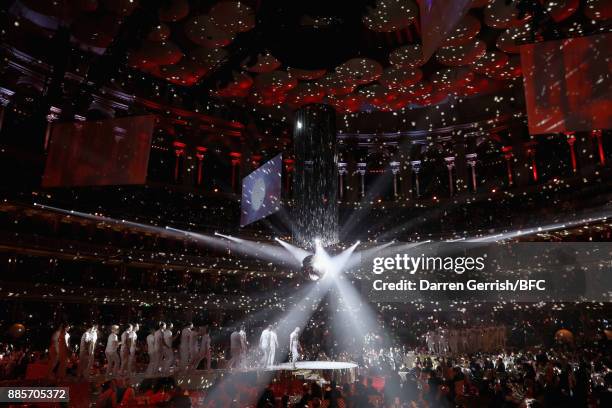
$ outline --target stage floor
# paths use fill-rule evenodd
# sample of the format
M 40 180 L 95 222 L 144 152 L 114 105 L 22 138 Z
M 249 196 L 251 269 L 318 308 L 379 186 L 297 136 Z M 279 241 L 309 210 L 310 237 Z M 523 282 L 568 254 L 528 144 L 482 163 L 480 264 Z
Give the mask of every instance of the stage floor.
M 295 366 L 291 363 L 285 363 L 270 367 L 265 369 L 268 370 L 280 371 L 307 370 L 334 370 L 349 369 L 356 368 L 357 364 L 348 362 L 332 361 L 300 361 L 296 362 Z
M 261 367 L 226 369 L 200 370 L 185 372 L 172 372 L 166 375 L 159 374 L 155 375 L 147 375 L 140 373 L 127 377 L 121 377 L 133 384 L 137 384 L 148 378 L 173 377 L 179 384 L 183 385 L 187 384 L 189 388 L 200 388 L 205 385 L 210 385 L 217 376 L 222 375 L 244 373 L 257 373 L 288 371 L 292 372 L 297 371 L 314 371 L 339 370 L 356 369 L 358 365 L 350 362 L 332 361 L 299 361 L 294 365 L 288 362 L 265 368 Z M 106 381 L 110 378 L 103 375 L 99 375 L 91 378 L 91 381 L 99 383 Z

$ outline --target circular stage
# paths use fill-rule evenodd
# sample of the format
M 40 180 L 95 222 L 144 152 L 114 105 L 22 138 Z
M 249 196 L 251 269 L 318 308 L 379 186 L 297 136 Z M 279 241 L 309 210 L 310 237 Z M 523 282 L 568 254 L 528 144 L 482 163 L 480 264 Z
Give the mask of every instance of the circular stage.
M 276 370 L 274 371 L 285 370 L 289 371 L 296 370 L 335 370 L 352 369 L 357 368 L 357 364 L 348 362 L 332 361 L 299 361 L 294 364 L 292 363 L 285 363 L 270 367 L 265 370 Z

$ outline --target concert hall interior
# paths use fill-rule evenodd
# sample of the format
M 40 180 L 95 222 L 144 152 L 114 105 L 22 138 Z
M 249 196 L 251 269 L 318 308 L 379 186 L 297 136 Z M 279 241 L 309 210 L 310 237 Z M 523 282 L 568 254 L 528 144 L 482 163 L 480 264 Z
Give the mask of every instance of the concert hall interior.
M 349 408 L 500 407 L 612 407 L 612 0 L 5 0 L 0 7 L 0 403 L 8 406 L 133 407 L 345 407 Z M 67 390 L 66 400 L 46 391 Z

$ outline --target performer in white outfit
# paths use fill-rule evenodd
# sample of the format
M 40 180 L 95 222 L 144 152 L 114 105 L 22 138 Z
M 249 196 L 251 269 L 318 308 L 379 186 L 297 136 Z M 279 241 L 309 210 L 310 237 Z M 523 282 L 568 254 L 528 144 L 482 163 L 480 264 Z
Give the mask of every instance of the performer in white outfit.
M 119 346 L 119 339 L 117 334 L 119 330 L 119 326 L 113 325 L 111 328 L 111 333 L 108 338 L 106 347 L 105 351 L 107 362 L 107 369 L 106 373 L 109 377 L 115 374 L 119 368 L 120 361 L 119 360 L 119 355 L 117 354 L 117 350 Z
M 202 335 L 201 342 L 197 359 L 197 360 L 194 364 L 193 369 L 197 369 L 200 363 L 204 359 L 206 359 L 206 370 L 211 370 L 211 340 L 209 332 L 208 326 L 204 326 L 202 330 Z
M 230 344 L 231 358 L 229 362 L 229 368 L 234 368 L 240 364 L 241 354 L 241 336 L 238 330 L 234 330 L 230 336 Z
M 434 353 L 435 351 L 435 339 L 434 334 L 432 331 L 428 331 L 425 336 L 425 338 L 427 346 L 429 353 Z
M 163 334 L 166 329 L 166 325 L 164 322 L 160 322 L 158 330 L 154 333 L 157 353 L 157 360 L 156 358 L 157 366 L 155 370 L 156 374 L 163 369 L 162 365 L 162 361 L 164 345 Z
M 246 360 L 248 348 L 248 343 L 246 333 L 244 326 L 242 326 L 239 333 L 240 335 L 240 358 L 239 362 L 240 368 L 245 368 L 246 366 Z
M 270 346 L 270 334 L 272 329 L 272 325 L 268 325 L 262 332 L 260 336 L 259 345 L 260 350 L 263 354 L 261 362 L 261 366 L 266 367 L 268 362 L 268 357 Z
M 134 327 L 130 324 L 128 324 L 127 329 L 121 334 L 120 341 L 120 346 L 119 353 L 121 362 L 120 369 L 120 374 L 126 374 L 128 365 L 129 351 L 128 338 Z
M 296 327 L 292 333 L 290 334 L 289 341 L 289 347 L 291 355 L 291 362 L 293 363 L 294 369 L 300 356 L 299 355 L 299 349 L 300 347 L 299 342 L 299 338 L 300 328 Z
M 79 349 L 79 363 L 77 375 L 78 378 L 88 378 L 90 374 L 94 359 L 95 346 L 97 339 L 97 325 L 93 325 L 84 332 L 81 338 Z
M 187 370 L 190 362 L 192 358 L 190 355 L 192 343 L 193 329 L 193 325 L 194 324 L 190 323 L 182 329 L 181 334 L 181 338 L 179 348 L 179 355 L 180 359 L 179 364 L 179 370 L 183 371 Z
M 134 372 L 134 364 L 136 356 L 137 342 L 137 333 L 139 329 L 139 324 L 134 324 L 132 330 L 127 339 L 128 343 L 129 356 L 128 359 L 127 374 L 131 376 Z
M 63 325 L 60 325 L 58 329 L 52 334 L 49 349 L 49 357 L 48 376 L 49 378 L 53 377 L 53 374 L 59 360 L 59 350 L 60 346 L 59 339 L 61 335 L 64 331 Z
M 174 339 L 172 332 L 173 325 L 174 324 L 170 323 L 163 332 L 162 351 L 162 356 L 163 360 L 162 365 L 162 372 L 167 374 L 170 372 L 174 362 L 174 351 L 172 346 Z
M 270 332 L 269 345 L 268 354 L 267 352 L 268 359 L 266 362 L 266 367 L 270 367 L 274 366 L 275 362 L 275 357 L 276 349 L 278 346 L 278 338 L 274 328 L 270 325 Z
M 155 339 L 155 335 L 156 331 L 151 329 L 149 334 L 146 339 L 147 346 L 147 350 L 149 361 L 145 374 L 150 376 L 154 374 L 158 371 L 159 363 L 159 349 L 157 348 L 157 344 Z
M 189 348 L 190 359 L 189 364 L 190 369 L 195 369 L 198 368 L 193 365 L 198 362 L 199 358 L 200 342 L 200 337 L 203 331 L 201 327 L 192 329 Z
M 439 328 L 438 333 L 439 353 L 446 355 L 448 352 L 448 331 L 444 329 L 440 329 Z

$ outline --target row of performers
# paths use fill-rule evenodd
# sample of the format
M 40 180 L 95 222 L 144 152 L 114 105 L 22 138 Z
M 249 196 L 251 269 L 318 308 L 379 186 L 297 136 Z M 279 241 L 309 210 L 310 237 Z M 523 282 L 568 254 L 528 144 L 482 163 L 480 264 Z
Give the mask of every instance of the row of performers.
M 425 343 L 429 352 L 433 354 L 451 354 L 481 352 L 491 352 L 505 348 L 507 338 L 505 325 L 489 326 L 467 328 L 450 329 L 444 328 L 440 328 L 426 332 L 424 336 Z
M 148 356 L 148 364 L 144 374 L 149 376 L 168 375 L 176 371 L 187 372 L 194 370 L 204 363 L 207 370 L 211 369 L 211 355 L 212 347 L 210 334 L 207 326 L 196 328 L 191 322 L 177 334 L 173 335 L 173 324 L 160 322 L 157 329 L 152 329 L 146 338 L 146 349 Z M 106 341 L 105 351 L 107 376 L 129 376 L 134 374 L 139 326 L 138 324 L 129 324 L 120 335 L 120 326 L 113 325 Z M 49 350 L 49 377 L 65 378 L 70 354 L 70 325 L 61 325 L 52 335 Z M 93 324 L 83 334 L 80 339 L 77 375 L 80 379 L 89 377 L 92 371 L 99 332 L 98 326 Z M 246 368 L 248 345 L 245 329 L 242 327 L 233 331 L 230 336 L 231 358 L 227 364 L 228 368 Z M 263 368 L 274 366 L 278 341 L 275 328 L 270 324 L 262 331 L 259 342 L 260 358 L 259 366 Z M 292 362 L 298 361 L 300 349 L 299 338 L 300 329 L 296 327 L 290 336 L 290 350 Z M 180 336 L 178 365 L 175 360 L 175 352 L 172 345 Z

